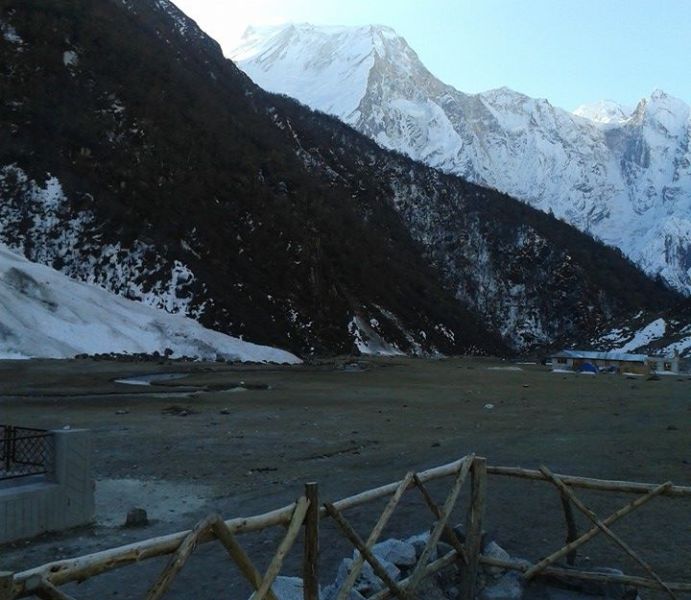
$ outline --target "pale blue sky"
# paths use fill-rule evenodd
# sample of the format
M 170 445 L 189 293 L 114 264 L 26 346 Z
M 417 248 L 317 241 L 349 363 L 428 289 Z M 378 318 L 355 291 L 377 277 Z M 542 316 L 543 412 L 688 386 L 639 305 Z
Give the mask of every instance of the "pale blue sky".
M 363 25 L 375 23 L 391 26 L 406 39 L 433 74 L 464 92 L 477 92 L 505 85 L 531 96 L 546 98 L 555 105 L 571 110 L 584 103 L 606 98 L 631 106 L 657 87 L 691 104 L 691 0 L 430 0 L 426 2 L 406 0 L 181 0 L 173 0 L 226 49 L 233 48 L 247 25 L 277 24 L 289 21 L 336 25 Z

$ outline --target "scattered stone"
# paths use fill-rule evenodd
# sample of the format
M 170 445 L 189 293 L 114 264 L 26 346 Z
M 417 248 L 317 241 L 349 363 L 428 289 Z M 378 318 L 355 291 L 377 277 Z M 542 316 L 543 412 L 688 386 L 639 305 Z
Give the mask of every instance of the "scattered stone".
M 185 417 L 190 415 L 197 414 L 197 412 L 189 408 L 182 407 L 177 405 L 173 405 L 163 409 L 160 414 L 167 415 Z
M 339 590 L 339 587 L 335 584 L 331 584 L 325 588 L 322 592 L 320 596 L 321 600 L 335 600 L 336 597 Z M 351 590 L 347 600 L 366 600 L 364 596 L 355 590 Z
M 143 527 L 149 525 L 148 517 L 147 513 L 145 509 L 141 508 L 134 507 L 129 510 L 126 518 L 125 527 Z
M 449 544 L 445 542 L 439 541 L 436 547 L 436 552 L 438 557 L 440 558 L 452 551 L 453 547 Z
M 466 539 L 465 530 L 464 532 L 463 526 L 459 524 L 453 527 L 453 530 L 456 535 L 461 543 L 464 543 Z
M 114 412 L 115 415 L 124 415 L 129 414 L 129 410 L 124 409 L 120 409 Z
M 547 600 L 589 600 L 596 596 L 610 600 L 630 600 L 635 597 L 635 589 L 626 587 L 620 584 L 582 581 L 575 584 L 574 579 L 559 577 L 550 579 L 549 583 L 535 582 L 525 590 L 521 573 L 483 564 L 478 574 L 478 587 L 477 600 L 522 600 L 527 593 L 526 598 Z M 409 576 L 430 537 L 429 531 L 402 540 L 388 539 L 373 546 L 373 553 L 393 580 L 399 581 Z M 415 598 L 427 600 L 458 600 L 460 596 L 459 586 L 463 569 L 456 563 L 452 563 L 432 576 L 427 577 L 420 582 Z M 363 600 L 384 589 L 385 585 L 374 572 L 370 564 L 366 561 L 347 600 Z M 359 553 L 355 551 L 352 558 L 344 559 L 339 566 L 335 581 L 321 592 L 321 600 L 334 600 Z M 483 535 L 482 546 L 484 555 L 501 560 L 514 560 L 526 567 L 530 565 L 529 561 L 514 559 L 488 535 Z M 287 587 L 285 592 L 274 587 L 278 600 L 297 600 L 302 597 L 302 580 L 295 578 L 285 578 Z M 430 562 L 453 550 L 451 545 L 441 542 L 433 550 Z M 620 575 L 621 571 L 616 569 L 592 567 L 588 570 L 606 574 Z M 453 529 L 461 542 L 465 537 L 462 527 L 458 525 Z
M 483 550 L 483 554 L 489 557 L 502 560 L 510 560 L 510 555 L 494 541 L 492 541 L 487 544 Z M 495 566 L 485 565 L 484 568 L 489 575 L 496 576 L 503 574 L 505 570 L 500 567 Z
M 440 442 L 435 442 L 431 444 L 431 447 L 439 447 L 441 446 Z
M 278 576 L 272 586 L 272 590 L 278 600 L 303 600 L 303 579 L 295 577 Z
M 486 409 L 492 409 L 494 408 L 494 404 L 488 403 L 484 405 L 485 410 Z
M 449 598 L 448 590 L 456 586 L 460 580 L 460 571 L 457 564 L 452 564 L 434 574 L 433 579 L 434 583 L 443 590 L 445 594 L 444 598 Z
M 480 593 L 480 600 L 521 600 L 523 593 L 523 586 L 521 580 L 521 575 L 515 572 L 510 572 L 505 574 L 495 583 L 484 588 Z
M 425 532 L 412 536 L 406 539 L 405 542 L 410 544 L 414 547 L 416 555 L 416 559 L 420 557 L 428 541 L 430 536 L 430 532 Z M 436 548 L 432 552 L 430 556 L 430 562 L 437 559 Z
M 429 577 L 422 580 L 418 586 L 415 597 L 420 599 L 429 600 L 448 600 L 449 597 L 444 589 L 437 583 L 436 578 Z
M 374 572 L 370 564 L 365 562 L 355 583 L 353 589 L 364 596 L 367 597 L 383 589 L 384 584 Z M 338 590 L 347 577 L 354 559 L 347 558 L 341 562 L 334 584 Z M 395 580 L 399 580 L 401 574 L 399 569 L 393 564 L 384 560 L 379 560 L 382 566 L 390 577 Z M 357 551 L 354 551 L 354 557 L 358 555 Z
M 398 567 L 407 567 L 415 565 L 417 561 L 417 555 L 415 547 L 412 543 L 395 539 L 389 539 L 375 545 L 372 550 L 374 555 L 378 558 L 392 563 Z
M 231 414 L 231 410 L 227 408 L 226 408 L 219 410 L 219 413 L 223 415 L 227 415 Z

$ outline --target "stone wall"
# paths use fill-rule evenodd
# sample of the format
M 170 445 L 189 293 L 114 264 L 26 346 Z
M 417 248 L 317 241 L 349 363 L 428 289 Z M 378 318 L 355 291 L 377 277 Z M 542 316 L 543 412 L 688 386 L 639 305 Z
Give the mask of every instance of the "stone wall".
M 51 432 L 54 446 L 54 462 L 48 474 L 0 481 L 0 544 L 30 537 L 49 531 L 57 531 L 88 523 L 94 519 L 94 482 L 91 475 L 91 432 L 87 430 L 58 430 Z

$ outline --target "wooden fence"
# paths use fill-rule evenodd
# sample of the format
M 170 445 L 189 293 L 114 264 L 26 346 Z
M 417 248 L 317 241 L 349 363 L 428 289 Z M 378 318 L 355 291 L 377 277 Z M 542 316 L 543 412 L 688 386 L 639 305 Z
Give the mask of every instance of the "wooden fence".
M 198 545 L 217 540 L 254 589 L 252 600 L 276 600 L 271 588 L 300 532 L 304 528 L 303 568 L 304 600 L 319 600 L 319 524 L 321 518 L 332 518 L 345 538 L 359 551 L 337 596 L 337 600 L 346 599 L 366 561 L 385 585 L 369 600 L 382 600 L 393 597 L 403 600 L 412 600 L 416 589 L 424 578 L 454 563 L 460 565 L 462 600 L 471 600 L 475 597 L 478 568 L 482 564 L 520 572 L 526 582 L 538 577 L 549 576 L 575 580 L 625 584 L 662 591 L 673 598 L 679 593 L 691 593 L 691 582 L 665 582 L 644 559 L 610 529 L 610 525 L 658 496 L 691 498 L 691 487 L 676 486 L 669 482 L 658 485 L 586 478 L 555 474 L 545 467 L 535 470 L 487 465 L 485 458 L 469 455 L 455 462 L 418 473 L 408 472 L 403 479 L 332 503 L 320 504 L 317 483 L 306 483 L 304 494 L 293 504 L 260 515 L 224 521 L 219 515 L 210 515 L 190 530 L 159 537 L 71 559 L 56 561 L 18 573 L 0 572 L 0 600 L 9 600 L 31 596 L 53 600 L 74 600 L 59 587 L 69 582 L 82 581 L 106 572 L 154 557 L 169 555 L 170 559 L 145 596 L 146 600 L 155 600 L 164 596 L 175 578 Z M 546 481 L 554 486 L 560 495 L 567 525 L 567 544 L 535 564 L 512 560 L 502 560 L 482 554 L 481 541 L 489 475 Z M 429 508 L 433 523 L 428 540 L 409 576 L 401 581 L 392 580 L 372 550 L 406 491 L 416 488 Z M 556 561 L 564 558 L 573 565 L 576 550 L 598 534 L 603 534 L 641 566 L 648 576 L 617 575 L 555 566 Z M 285 526 L 286 532 L 265 572 L 260 574 L 238 541 L 237 534 L 261 530 L 278 525 Z M 574 492 L 574 488 L 636 494 L 636 498 L 603 520 L 583 503 Z M 390 499 L 367 539 L 363 541 L 344 515 L 347 510 L 386 497 Z M 449 520 L 466 479 L 470 479 L 470 500 L 466 515 L 466 537 L 463 544 L 450 527 Z M 443 478 L 452 480 L 449 491 L 441 507 L 436 503 L 425 484 Z M 578 534 L 573 508 L 583 513 L 593 525 L 588 531 Z M 431 561 L 439 540 L 444 540 L 453 550 Z

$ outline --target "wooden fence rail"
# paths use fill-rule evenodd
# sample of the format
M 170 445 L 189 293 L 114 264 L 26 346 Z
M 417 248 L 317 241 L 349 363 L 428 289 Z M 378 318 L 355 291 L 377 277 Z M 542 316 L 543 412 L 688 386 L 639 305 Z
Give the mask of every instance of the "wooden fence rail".
M 175 578 L 199 544 L 218 541 L 253 588 L 252 600 L 276 600 L 271 588 L 300 531 L 304 529 L 303 564 L 304 600 L 319 600 L 319 522 L 326 517 L 335 520 L 344 536 L 359 550 L 337 598 L 347 598 L 364 563 L 368 562 L 386 585 L 369 600 L 381 600 L 392 597 L 410 600 L 421 580 L 456 562 L 462 567 L 461 591 L 463 600 L 472 600 L 476 592 L 476 577 L 480 564 L 518 571 L 528 583 L 534 577 L 553 576 L 575 580 L 618 583 L 664 591 L 676 600 L 676 593 L 691 593 L 691 583 L 664 582 L 648 563 L 607 526 L 656 497 L 691 497 L 691 486 L 674 486 L 670 481 L 661 485 L 577 477 L 553 473 L 544 466 L 539 470 L 487 465 L 484 458 L 469 455 L 457 461 L 418 473 L 408 473 L 403 479 L 330 503 L 320 504 L 317 483 L 306 484 L 304 494 L 294 503 L 260 515 L 224 521 L 219 515 L 211 515 L 189 530 L 153 538 L 71 559 L 56 561 L 17 573 L 0 572 L 0 600 L 10 600 L 30 596 L 42 598 L 72 599 L 59 587 L 67 583 L 84 580 L 112 570 L 151 558 L 167 555 L 171 558 L 146 595 L 146 600 L 158 600 L 166 594 Z M 567 528 L 566 544 L 538 563 L 529 565 L 524 561 L 502 560 L 481 554 L 482 527 L 486 504 L 488 475 L 545 481 L 556 487 L 565 513 Z M 405 492 L 413 487 L 419 490 L 434 519 L 429 540 L 410 576 L 402 581 L 390 580 L 372 549 Z M 579 569 L 558 567 L 554 563 L 566 555 L 573 564 L 576 548 L 602 533 L 642 566 L 649 577 L 606 574 Z M 286 533 L 264 575 L 256 569 L 236 538 L 237 534 L 263 530 L 278 525 L 286 526 Z M 636 494 L 637 498 L 605 519 L 600 519 L 577 498 L 572 488 Z M 390 500 L 366 541 L 362 540 L 344 515 L 344 511 L 390 496 Z M 470 475 L 470 502 L 467 510 L 465 542 L 461 542 L 449 525 L 449 519 L 467 475 Z M 452 477 L 452 485 L 442 506 L 437 505 L 424 483 Z M 573 505 L 595 524 L 590 530 L 579 536 L 574 525 Z M 429 563 L 432 552 L 441 538 L 447 541 L 453 550 Z

